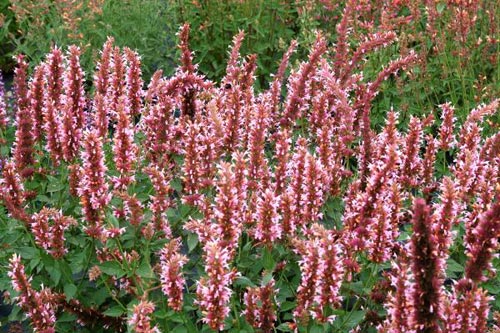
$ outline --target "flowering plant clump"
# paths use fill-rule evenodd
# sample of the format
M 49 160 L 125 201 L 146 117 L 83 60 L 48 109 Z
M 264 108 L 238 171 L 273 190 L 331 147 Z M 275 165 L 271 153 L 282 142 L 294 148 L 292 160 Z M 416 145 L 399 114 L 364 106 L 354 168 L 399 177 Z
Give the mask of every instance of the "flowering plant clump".
M 14 101 L 0 102 L 0 129 L 11 154 L 2 158 L 0 185 L 2 243 L 0 288 L 14 307 L 9 320 L 28 320 L 34 332 L 188 332 L 211 331 L 254 332 L 484 332 L 499 325 L 491 319 L 499 280 L 494 276 L 500 231 L 500 133 L 482 134 L 487 119 L 498 111 L 499 99 L 475 107 L 460 128 L 455 121 L 453 105 L 447 103 L 423 117 L 411 117 L 408 124 L 391 109 L 383 128 L 372 127 L 370 112 L 383 81 L 417 67 L 421 59 L 412 51 L 387 64 L 371 82 L 359 70 L 366 55 L 391 43 L 397 37 L 394 31 L 374 34 L 358 47 L 347 44 L 347 18 L 338 25 L 338 43 L 331 48 L 319 31 L 308 58 L 284 77 L 296 43 L 292 43 L 268 89 L 258 92 L 253 89 L 257 67 L 257 56 L 240 56 L 244 32 L 234 37 L 225 76 L 219 85 L 198 73 L 188 44 L 189 26 L 185 24 L 179 32 L 181 63 L 171 78 L 157 71 L 145 88 L 141 75 L 141 57 L 129 48 L 120 49 L 111 38 L 104 45 L 91 88 L 86 86 L 79 60 L 80 50 L 73 45 L 65 52 L 55 46 L 30 77 L 26 60 L 19 55 L 14 87 Z

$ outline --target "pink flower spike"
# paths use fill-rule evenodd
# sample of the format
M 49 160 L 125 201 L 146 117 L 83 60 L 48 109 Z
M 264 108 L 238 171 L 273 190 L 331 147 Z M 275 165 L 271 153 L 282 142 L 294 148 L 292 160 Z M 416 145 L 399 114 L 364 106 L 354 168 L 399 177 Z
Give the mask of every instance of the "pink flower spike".
M 151 327 L 151 315 L 154 311 L 155 307 L 153 303 L 149 301 L 145 300 L 141 300 L 138 304 L 133 306 L 133 311 L 132 315 L 128 321 L 128 325 L 132 328 L 134 332 L 139 333 L 161 333 L 157 326 Z
M 182 268 L 188 261 L 187 257 L 179 253 L 181 240 L 179 238 L 171 240 L 161 251 L 160 260 L 161 269 L 160 278 L 163 292 L 168 298 L 168 305 L 175 311 L 182 311 L 183 299 L 183 292 L 185 280 L 182 274 Z
M 99 238 L 102 234 L 103 229 L 102 222 L 104 211 L 111 199 L 111 195 L 109 192 L 109 186 L 106 181 L 106 176 L 107 168 L 105 164 L 102 139 L 96 130 L 92 130 L 84 133 L 84 149 L 81 154 L 81 157 L 83 162 L 82 175 L 78 189 L 78 193 L 87 224 L 87 233 L 93 237 Z

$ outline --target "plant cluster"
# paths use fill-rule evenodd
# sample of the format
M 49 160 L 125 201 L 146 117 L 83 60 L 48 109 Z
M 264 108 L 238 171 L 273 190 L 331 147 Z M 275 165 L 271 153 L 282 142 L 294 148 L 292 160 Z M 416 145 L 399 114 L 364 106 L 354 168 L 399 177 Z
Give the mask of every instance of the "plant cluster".
M 492 119 L 500 106 L 497 98 L 473 108 L 459 126 L 452 103 L 442 103 L 436 112 L 410 117 L 407 127 L 399 113 L 388 109 L 383 126 L 375 126 L 371 113 L 386 81 L 417 72 L 426 61 L 412 49 L 384 65 L 373 77 L 362 75 L 373 52 L 390 48 L 397 39 L 396 29 L 368 32 L 359 44 L 349 43 L 352 21 L 359 2 L 349 1 L 337 26 L 335 46 L 330 47 L 324 34 L 317 32 L 307 58 L 285 75 L 297 43 L 292 40 L 267 90 L 255 91 L 257 55 L 241 56 L 245 33 L 234 36 L 225 73 L 219 84 L 200 75 L 188 43 L 189 24 L 179 31 L 180 64 L 172 77 L 156 71 L 145 88 L 140 55 L 129 48 L 121 48 L 109 37 L 100 54 L 91 89 L 86 86 L 79 47 L 53 48 L 29 75 L 27 59 L 18 55 L 13 86 L 14 100 L 6 99 L 0 86 L 0 127 L 2 143 L 0 194 L 1 290 L 15 306 L 10 321 L 28 319 L 34 332 L 77 331 L 192 332 L 216 330 L 255 332 L 293 331 L 304 332 L 482 332 L 498 328 L 498 300 L 499 280 L 494 275 L 500 230 L 500 132 L 486 120 Z
M 128 0 L 124 1 L 102 0 L 60 0 L 56 1 L 44 0 L 37 1 L 27 0 L 0 0 L 0 25 L 1 29 L 0 40 L 2 47 L 0 54 L 0 69 L 10 72 L 15 63 L 11 60 L 13 54 L 24 53 L 32 63 L 39 63 L 52 47 L 75 44 L 82 49 L 81 63 L 84 70 L 90 73 L 98 55 L 97 51 L 106 41 L 107 36 L 113 36 L 117 45 L 126 46 L 135 49 L 143 55 L 144 75 L 149 78 L 156 69 L 172 70 L 174 66 L 175 52 L 175 29 L 173 23 L 168 18 L 171 7 L 163 0 Z
M 178 25 L 188 22 L 192 28 L 191 48 L 196 52 L 200 72 L 212 80 L 219 80 L 224 76 L 226 60 L 226 46 L 239 29 L 245 30 L 246 38 L 242 46 L 243 54 L 258 53 L 258 63 L 256 87 L 260 89 L 266 88 L 269 76 L 277 71 L 280 55 L 294 38 L 299 42 L 296 59 L 305 59 L 315 40 L 314 29 L 322 30 L 327 40 L 346 43 L 354 47 L 361 45 L 370 35 L 392 31 L 398 35 L 391 46 L 365 57 L 369 50 L 361 51 L 358 55 L 366 62 L 362 75 L 371 80 L 375 79 L 381 66 L 407 53 L 411 48 L 420 55 L 421 65 L 418 70 L 398 79 L 386 81 L 372 109 L 373 123 L 382 127 L 387 109 L 395 105 L 400 111 L 402 122 L 408 123 L 410 115 L 421 115 L 438 105 L 450 102 L 456 107 L 457 118 L 464 122 L 469 111 L 477 104 L 491 100 L 500 94 L 499 29 L 500 5 L 494 1 L 485 0 L 461 1 L 398 0 L 344 1 L 333 0 L 279 1 L 225 1 L 219 0 L 199 1 L 169 1 L 170 13 Z M 340 23 L 346 31 L 344 41 L 336 29 Z

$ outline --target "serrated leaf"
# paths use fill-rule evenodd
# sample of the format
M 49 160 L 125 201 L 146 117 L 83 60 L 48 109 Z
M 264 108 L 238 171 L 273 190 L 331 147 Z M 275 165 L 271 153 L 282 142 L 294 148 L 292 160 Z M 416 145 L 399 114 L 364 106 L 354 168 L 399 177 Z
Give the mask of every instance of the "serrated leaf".
M 58 192 L 64 189 L 65 187 L 65 185 L 61 183 L 58 179 L 51 177 L 51 179 L 48 184 L 47 187 L 46 191 L 50 193 L 54 192 Z
M 177 326 L 171 331 L 174 333 L 188 333 L 188 329 L 183 325 L 182 324 Z
M 286 302 L 282 302 L 280 306 L 280 310 L 281 312 L 285 312 L 295 308 L 296 307 L 296 303 L 295 302 L 285 301 Z
M 126 273 L 118 262 L 114 261 L 108 261 L 103 263 L 99 266 L 102 272 L 108 275 L 114 276 L 119 278 L 120 277 L 124 276 Z
M 34 256 L 39 256 L 39 252 L 38 249 L 29 247 L 21 247 L 16 250 L 16 253 L 23 259 L 32 259 L 36 257 Z
M 273 278 L 272 272 L 267 272 L 263 277 L 261 283 L 262 286 L 265 286 L 269 284 L 269 283 Z
M 60 269 L 59 265 L 57 262 L 51 267 L 45 267 L 45 268 L 48 272 L 55 285 L 58 285 L 61 279 L 62 273 Z
M 255 284 L 248 278 L 244 276 L 240 276 L 238 277 L 237 277 L 234 283 L 236 286 L 247 287 L 255 287 Z
M 316 324 L 312 324 L 314 325 L 310 328 L 309 332 L 314 333 L 323 333 L 324 331 L 324 330 L 323 326 L 318 325 Z
M 190 233 L 187 238 L 188 252 L 191 253 L 196 247 L 198 243 L 198 237 L 196 234 Z
M 137 269 L 136 272 L 137 275 L 144 278 L 151 278 L 154 276 L 153 273 L 152 269 L 149 263 L 145 260 L 143 260 L 143 261 Z
M 436 6 L 436 9 L 439 14 L 441 14 L 444 10 L 446 8 L 446 4 L 442 2 L 440 4 L 439 2 Z
M 352 313 L 348 314 L 348 316 L 350 315 L 349 319 L 346 324 L 347 328 L 348 331 L 356 326 L 364 319 L 365 315 L 365 311 L 357 310 L 359 311 L 353 311 Z
M 66 297 L 67 302 L 68 301 L 74 298 L 75 295 L 77 291 L 77 287 L 73 284 L 66 284 L 64 287 L 64 293 Z
M 125 312 L 122 307 L 118 306 L 113 306 L 115 307 L 112 307 L 103 312 L 103 316 L 104 315 L 111 317 L 118 317 L 122 316 Z
M 262 257 L 263 263 L 263 267 L 267 270 L 271 271 L 273 270 L 275 265 L 275 261 L 270 250 L 266 249 L 264 249 L 263 254 L 263 259 Z
M 279 331 L 286 332 L 291 332 L 293 331 L 291 327 L 290 328 L 290 323 L 283 323 L 278 326 L 275 328 Z
M 464 270 L 463 266 L 451 258 L 447 260 L 447 267 L 446 269 L 448 272 L 459 273 L 463 272 Z

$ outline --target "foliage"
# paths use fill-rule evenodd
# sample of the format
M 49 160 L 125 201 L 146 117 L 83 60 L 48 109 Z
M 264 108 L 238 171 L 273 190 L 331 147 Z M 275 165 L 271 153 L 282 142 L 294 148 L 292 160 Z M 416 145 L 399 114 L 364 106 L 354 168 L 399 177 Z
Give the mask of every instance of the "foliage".
M 109 1 L 95 0 L 77 1 L 37 1 L 13 0 L 4 2 L 2 11 L 6 17 L 6 26 L 15 26 L 17 31 L 12 30 L 8 36 L 2 36 L 2 44 L 14 44 L 15 50 L 10 49 L 2 58 L 7 63 L 15 54 L 22 53 L 35 63 L 40 62 L 52 46 L 63 46 L 73 44 L 80 46 L 83 50 L 82 63 L 86 73 L 91 73 L 97 56 L 97 50 L 105 43 L 107 36 L 112 36 L 118 45 L 129 47 L 138 51 L 143 55 L 144 71 L 147 78 L 157 69 L 163 69 L 167 73 L 172 70 L 176 50 L 174 35 L 176 29 L 168 19 L 169 7 L 164 1 L 158 0 L 136 1 Z M 1 67 L 4 71 L 9 68 Z
M 36 332 L 94 332 L 191 332 L 221 330 L 233 332 L 430 332 L 481 332 L 498 328 L 499 279 L 493 274 L 500 264 L 495 255 L 500 234 L 499 153 L 497 71 L 493 65 L 497 40 L 474 41 L 485 34 L 486 2 L 438 4 L 392 1 L 381 7 L 353 0 L 327 8 L 323 2 L 284 6 L 270 0 L 260 12 L 255 2 L 212 1 L 167 4 L 177 20 L 193 20 L 178 33 L 179 63 L 172 76 L 158 71 L 147 80 L 156 60 L 167 66 L 153 50 L 142 57 L 128 47 L 121 48 L 132 28 L 105 27 L 117 32 L 113 41 L 91 24 L 110 14 L 104 22 L 120 22 L 115 2 L 104 2 L 80 21 L 61 20 L 79 16 L 84 7 L 58 7 L 60 2 L 31 2 L 32 11 L 16 24 L 30 33 L 19 36 L 19 48 L 46 43 L 46 30 L 64 42 L 82 42 L 81 36 L 66 35 L 71 26 L 105 45 L 99 53 L 89 46 L 45 49 L 48 54 L 32 55 L 32 71 L 23 56 L 18 56 L 12 94 L 0 94 L 0 246 L 0 290 L 14 307 L 7 321 L 27 321 Z M 139 17 L 143 8 L 154 19 L 161 2 L 141 6 L 130 0 L 129 22 Z M 477 10 L 477 17 L 466 26 L 453 26 L 452 16 L 465 10 Z M 476 97 L 462 92 L 477 84 L 472 78 L 486 74 Z M 33 26 L 43 27 L 46 22 L 58 22 L 51 28 L 30 31 Z M 289 40 L 296 36 L 304 47 L 293 55 L 297 45 Z M 232 39 L 227 62 L 220 56 Z M 196 67 L 188 38 L 200 61 Z M 146 24 L 152 36 L 158 27 Z M 82 68 L 96 68 L 84 76 Z M 235 31 L 245 25 L 246 33 Z

